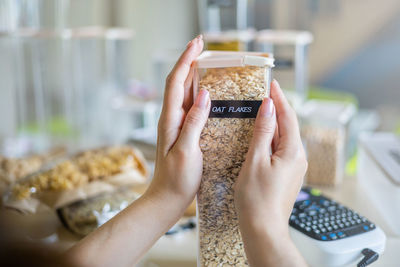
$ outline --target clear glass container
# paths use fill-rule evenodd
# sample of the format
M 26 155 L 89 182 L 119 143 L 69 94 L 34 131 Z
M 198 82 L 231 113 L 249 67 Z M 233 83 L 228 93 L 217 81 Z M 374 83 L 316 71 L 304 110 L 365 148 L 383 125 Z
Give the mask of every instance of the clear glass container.
M 330 101 L 310 100 L 305 103 L 302 109 L 298 111 L 301 124 L 301 131 L 302 139 L 306 149 L 308 161 L 308 169 L 306 175 L 306 183 L 314 185 L 325 185 L 334 186 L 340 184 L 344 176 L 346 158 L 346 147 L 348 143 L 348 139 L 349 125 L 356 111 L 355 105 L 348 103 Z
M 307 99 L 308 87 L 308 48 L 313 39 L 312 33 L 301 31 L 292 31 L 270 30 L 263 30 L 257 33 L 255 40 L 255 50 L 274 54 L 275 60 L 274 78 L 278 80 L 283 89 L 295 91 L 300 97 L 303 100 Z
M 198 266 L 244 266 L 248 265 L 239 229 L 238 220 L 234 204 L 234 184 L 246 155 L 254 126 L 255 118 L 259 107 L 263 99 L 269 96 L 269 92 L 271 77 L 271 70 L 274 60 L 269 54 L 237 52 L 217 52 L 205 51 L 197 60 L 195 65 L 194 86 L 194 97 L 201 89 L 208 89 L 211 100 L 211 109 L 209 118 L 200 137 L 200 146 L 203 153 L 203 176 L 197 197 L 198 213 L 199 249 Z
M 198 0 L 198 13 L 200 28 L 201 32 L 217 32 L 231 30 L 245 30 L 254 27 L 254 8 L 255 0 Z
M 245 30 L 234 30 L 215 32 L 207 32 L 203 33 L 206 49 L 210 50 L 225 51 L 254 51 L 254 39 L 256 32 L 254 29 L 247 29 Z

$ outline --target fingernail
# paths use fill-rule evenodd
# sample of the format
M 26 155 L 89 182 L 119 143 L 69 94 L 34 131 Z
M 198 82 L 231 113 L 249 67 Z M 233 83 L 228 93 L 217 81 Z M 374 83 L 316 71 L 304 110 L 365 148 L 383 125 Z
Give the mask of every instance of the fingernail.
M 274 107 L 273 100 L 270 98 L 264 98 L 264 100 L 260 108 L 260 115 L 264 117 L 271 117 L 273 115 L 274 111 Z
M 280 87 L 279 82 L 275 79 L 273 79 L 272 83 L 273 83 L 279 87 Z
M 202 109 L 206 108 L 208 101 L 209 96 L 209 92 L 206 90 L 204 89 L 200 91 L 195 101 L 195 105 L 200 108 Z
M 193 46 L 194 42 L 198 42 L 202 40 L 203 38 L 202 34 L 201 34 L 197 36 L 193 39 L 194 40 L 189 41 L 186 46 L 188 49 L 192 44 Z

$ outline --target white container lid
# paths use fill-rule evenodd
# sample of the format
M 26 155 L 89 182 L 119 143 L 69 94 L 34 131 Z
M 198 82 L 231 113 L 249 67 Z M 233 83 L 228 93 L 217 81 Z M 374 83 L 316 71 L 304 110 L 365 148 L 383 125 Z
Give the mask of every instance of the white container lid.
M 228 67 L 249 66 L 270 67 L 270 68 L 274 67 L 274 59 L 272 55 L 268 53 L 252 52 L 241 52 L 219 51 L 205 51 L 197 58 L 195 63 L 197 68 L 221 68 Z
M 338 122 L 343 125 L 346 125 L 354 115 L 356 111 L 355 105 L 351 103 L 335 101 L 319 100 L 307 100 L 303 105 L 297 112 L 302 118 L 309 119 L 314 120 L 312 119 L 327 121 L 334 121 Z
M 260 43 L 277 44 L 290 44 L 294 45 L 298 44 L 305 45 L 309 44 L 313 42 L 313 36 L 310 32 L 306 31 L 301 31 L 281 30 L 263 30 L 259 31 L 256 37 L 256 42 Z
M 360 139 L 360 143 L 365 149 L 369 155 L 390 181 L 396 186 L 400 187 L 400 138 L 392 133 L 384 132 L 378 132 L 376 133 L 365 133 L 361 135 Z
M 69 28 L 59 30 L 55 29 L 38 29 L 22 28 L 14 32 L 10 32 L 9 35 L 24 38 L 64 38 L 62 39 L 78 38 L 82 39 L 89 38 L 102 38 L 114 40 L 129 40 L 133 38 L 135 33 L 133 30 L 126 28 L 109 28 L 94 26 L 89 27 Z
M 253 29 L 248 29 L 246 30 L 230 30 L 226 31 L 210 32 L 206 32 L 202 34 L 205 41 L 208 42 L 224 42 L 237 41 L 248 42 L 253 41 L 256 35 L 256 31 Z

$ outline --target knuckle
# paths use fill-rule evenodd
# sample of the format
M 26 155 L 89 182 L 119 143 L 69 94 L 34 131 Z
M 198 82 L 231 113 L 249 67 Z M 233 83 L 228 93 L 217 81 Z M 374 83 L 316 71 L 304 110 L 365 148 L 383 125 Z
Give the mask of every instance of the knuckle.
M 179 162 L 185 162 L 183 161 L 189 158 L 192 157 L 195 151 L 189 146 L 185 146 L 185 147 L 177 145 L 176 147 L 175 145 L 172 151 L 173 154 L 175 159 Z
M 168 74 L 166 78 L 166 86 L 168 87 L 174 83 L 175 81 L 175 76 L 172 72 Z
M 273 124 L 269 123 L 258 124 L 254 129 L 254 132 L 257 134 L 273 134 L 275 132 L 275 128 Z
M 185 120 L 185 122 L 189 125 L 198 125 L 202 120 L 202 115 L 198 112 L 193 112 L 193 110 L 189 112 Z
M 304 170 L 305 173 L 308 167 L 308 163 L 307 158 L 303 149 L 301 147 L 296 154 L 296 160 L 301 169 Z

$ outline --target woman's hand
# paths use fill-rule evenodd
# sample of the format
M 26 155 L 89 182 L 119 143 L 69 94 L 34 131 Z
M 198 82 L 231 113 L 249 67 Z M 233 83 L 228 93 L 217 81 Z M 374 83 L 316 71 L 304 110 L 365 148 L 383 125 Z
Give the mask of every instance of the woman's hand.
M 193 76 L 191 65 L 203 49 L 203 41 L 201 35 L 188 43 L 187 48 L 166 80 L 166 86 L 163 107 L 158 126 L 158 137 L 155 173 L 151 186 L 146 194 L 151 195 L 165 195 L 166 198 L 176 198 L 180 199 L 180 208 L 184 210 L 193 200 L 198 190 L 201 178 L 202 170 L 202 154 L 199 145 L 199 140 L 201 132 L 207 120 L 210 107 L 210 101 L 208 91 L 203 90 L 198 94 L 194 103 L 193 103 L 192 87 L 191 89 Z
M 287 101 L 277 82 L 273 81 L 271 87 L 271 98 L 264 99 L 257 116 L 251 145 L 235 186 L 235 204 L 239 218 L 239 222 L 247 256 L 251 266 L 305 266 L 304 261 L 290 240 L 288 229 L 288 222 L 296 197 L 300 190 L 307 167 L 307 163 L 300 136 L 296 114 Z
M 163 108 L 159 123 L 156 165 L 154 178 L 148 190 L 137 200 L 105 224 L 82 240 L 67 252 L 65 257 L 70 260 L 77 266 L 134 266 L 145 252 L 163 235 L 174 225 L 194 198 L 200 183 L 202 171 L 202 156 L 199 145 L 200 134 L 209 114 L 210 102 L 207 90 L 200 92 L 193 105 L 191 88 L 192 80 L 191 65 L 203 49 L 203 41 L 201 35 L 190 42 L 167 79 Z

